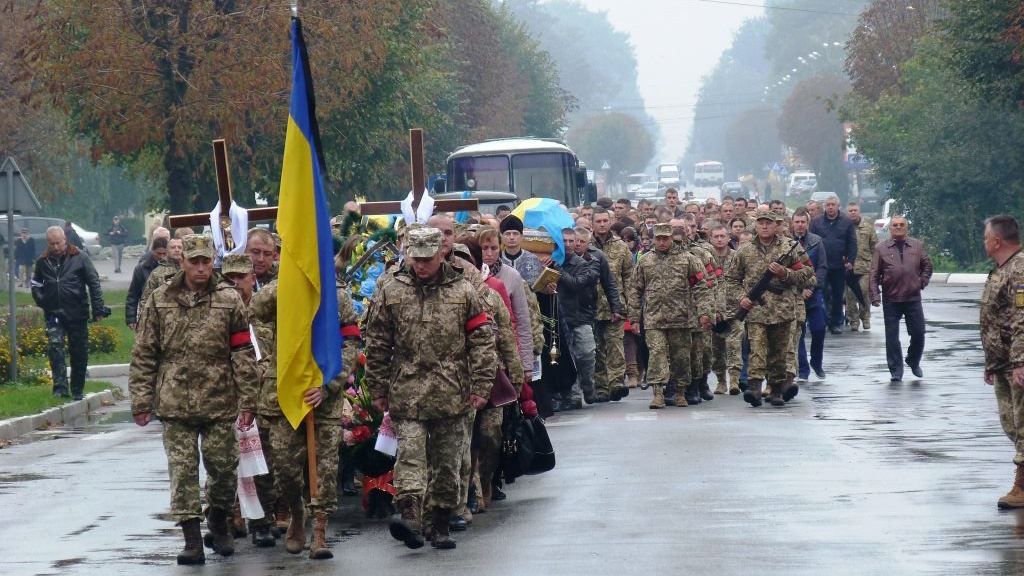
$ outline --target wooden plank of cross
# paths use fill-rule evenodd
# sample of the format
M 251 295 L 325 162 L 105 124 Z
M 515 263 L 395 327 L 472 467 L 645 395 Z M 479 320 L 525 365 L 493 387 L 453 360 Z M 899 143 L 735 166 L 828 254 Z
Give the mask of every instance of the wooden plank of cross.
M 414 210 L 418 207 L 425 189 L 426 182 L 425 161 L 422 129 L 410 129 L 409 133 L 410 151 L 410 168 L 412 185 L 413 201 L 412 206 Z M 380 202 L 366 202 L 360 203 L 360 211 L 362 216 L 401 214 L 401 203 L 397 201 L 384 201 Z M 434 211 L 443 212 L 472 211 L 480 209 L 478 199 L 456 199 L 454 200 L 439 200 L 434 203 Z
M 218 139 L 213 141 L 214 157 L 217 182 L 218 196 L 221 208 L 220 217 L 221 228 L 225 235 L 226 240 L 230 239 L 230 221 L 229 212 L 232 201 L 230 174 L 225 139 Z M 169 217 L 169 223 L 172 228 L 185 227 L 202 227 L 210 224 L 210 213 L 197 213 L 184 215 L 173 215 Z M 249 222 L 270 221 L 277 220 L 277 206 L 247 209 Z M 229 245 L 233 247 L 233 242 Z

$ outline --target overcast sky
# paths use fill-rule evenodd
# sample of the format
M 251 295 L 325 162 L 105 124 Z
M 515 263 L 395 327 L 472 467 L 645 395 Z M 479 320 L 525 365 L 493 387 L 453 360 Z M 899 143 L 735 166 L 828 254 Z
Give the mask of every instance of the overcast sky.
M 615 28 L 630 35 L 638 63 L 639 87 L 649 112 L 661 125 L 661 137 L 656 162 L 677 161 L 684 151 L 692 123 L 693 109 L 702 76 L 712 70 L 722 52 L 729 47 L 733 36 L 744 20 L 762 15 L 763 7 L 731 5 L 707 0 L 578 0 L 592 10 L 607 12 L 609 20 Z M 761 4 L 761 0 L 735 0 L 739 4 Z

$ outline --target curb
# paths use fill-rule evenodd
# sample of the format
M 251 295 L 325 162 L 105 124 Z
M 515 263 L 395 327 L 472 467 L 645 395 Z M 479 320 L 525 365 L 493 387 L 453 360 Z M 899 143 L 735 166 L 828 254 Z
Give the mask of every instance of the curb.
M 129 372 L 129 364 L 110 364 L 108 365 L 92 365 L 87 367 L 87 378 L 110 378 L 128 376 Z
M 70 402 L 64 405 L 52 408 L 38 414 L 14 418 L 0 421 L 0 440 L 8 440 L 41 429 L 61 425 L 106 406 L 114 404 L 116 400 L 111 389 L 100 392 L 88 394 L 83 400 Z

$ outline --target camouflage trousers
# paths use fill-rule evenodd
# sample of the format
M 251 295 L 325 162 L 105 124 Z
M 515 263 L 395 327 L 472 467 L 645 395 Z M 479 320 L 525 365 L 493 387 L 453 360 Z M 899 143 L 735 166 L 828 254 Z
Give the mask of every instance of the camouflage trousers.
M 171 517 L 177 522 L 203 518 L 201 503 L 199 475 L 200 455 L 207 474 L 206 497 L 210 507 L 230 511 L 234 504 L 237 488 L 238 445 L 234 433 L 234 420 L 184 420 L 168 419 L 163 421 L 163 443 L 168 462 L 171 494 Z
M 292 507 L 308 498 L 306 474 L 308 465 L 306 430 L 306 422 L 301 423 L 298 429 L 293 429 L 286 418 L 280 417 L 273 420 L 271 432 L 271 441 L 275 467 L 274 472 L 276 484 L 280 497 Z M 318 498 L 309 502 L 309 507 L 313 512 L 320 511 L 332 513 L 337 509 L 337 479 L 339 471 L 339 448 L 342 436 L 341 420 L 317 419 L 314 425 L 316 450 L 318 489 Z
M 742 363 L 741 352 L 741 346 L 743 334 L 743 327 L 741 323 L 733 322 L 728 332 L 720 335 L 715 333 L 711 333 L 712 347 L 712 355 L 711 370 L 721 383 L 726 383 L 727 370 L 732 379 L 733 384 L 738 382 L 739 375 Z
M 1018 465 L 1024 465 L 1024 390 L 1011 384 L 1012 370 L 1001 371 L 993 374 L 993 381 L 998 408 L 1000 423 L 1005 434 L 1014 444 L 1015 448 L 1014 463 Z
M 594 323 L 594 333 L 596 344 L 594 386 L 596 395 L 610 397 L 611 390 L 624 386 L 626 367 L 625 362 L 623 321 L 616 322 L 599 320 Z
M 474 434 L 473 449 L 475 455 L 477 484 L 482 488 L 476 494 L 490 493 L 489 487 L 500 464 L 502 438 L 503 408 L 489 408 L 478 412 L 476 420 L 476 430 Z
M 691 330 L 685 328 L 667 329 L 653 329 L 647 328 L 645 332 L 645 338 L 649 351 L 647 381 L 653 385 L 666 385 L 670 379 L 678 383 L 687 384 L 691 378 L 691 350 L 694 346 L 691 339 Z
M 431 420 L 393 419 L 399 447 L 394 470 L 394 485 L 397 491 L 396 500 L 411 497 L 419 498 L 423 501 L 429 500 L 435 507 L 451 509 L 457 508 L 460 502 L 460 475 L 467 435 L 466 428 L 469 424 L 464 414 L 455 417 Z
M 269 416 L 257 415 L 256 420 L 264 457 L 268 468 L 268 474 L 258 475 L 253 478 L 260 504 L 264 511 L 266 519 L 270 519 L 277 506 L 278 496 L 274 476 L 274 470 L 273 451 L 271 443 L 271 429 L 275 420 L 284 419 L 280 416 Z
M 706 375 L 711 371 L 712 359 L 713 355 L 712 348 L 711 335 L 708 331 L 698 328 L 691 331 L 691 342 L 692 342 L 690 363 L 691 379 L 701 378 Z
M 780 385 L 785 382 L 788 358 L 787 354 L 792 344 L 791 332 L 794 321 L 786 321 L 774 324 L 764 324 L 752 322 L 747 322 L 747 332 L 750 345 L 749 371 L 749 381 L 758 382 L 767 379 L 769 385 Z
M 852 327 L 858 327 L 861 322 L 870 321 L 871 311 L 870 302 L 866 302 L 867 306 L 861 306 L 851 289 L 848 286 L 845 291 L 846 319 Z M 862 294 L 868 299 L 870 294 L 869 287 L 869 274 L 864 274 L 860 276 L 859 282 Z
M 468 496 L 470 486 L 473 480 L 474 464 L 472 449 L 472 442 L 474 431 L 474 422 L 478 411 L 472 410 L 465 415 L 466 419 L 463 442 L 463 451 L 461 456 L 459 472 L 459 502 L 455 509 L 456 514 L 462 515 L 467 512 Z M 426 506 L 424 510 L 429 510 L 437 506 L 429 496 L 424 501 Z M 433 481 L 432 473 L 428 478 L 428 494 L 430 485 Z
M 790 332 L 790 336 L 786 354 L 787 360 L 786 368 L 787 376 L 794 376 L 798 374 L 798 363 L 799 341 L 802 335 L 802 330 L 803 320 L 793 320 Z

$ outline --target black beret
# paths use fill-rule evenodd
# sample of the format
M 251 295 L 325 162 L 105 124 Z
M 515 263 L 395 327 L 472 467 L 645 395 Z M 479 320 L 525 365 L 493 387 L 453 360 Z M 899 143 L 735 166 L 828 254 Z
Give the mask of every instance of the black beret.
M 514 230 L 522 233 L 524 229 L 523 222 L 517 216 L 510 214 L 500 221 L 500 232 L 503 233 L 510 230 Z

